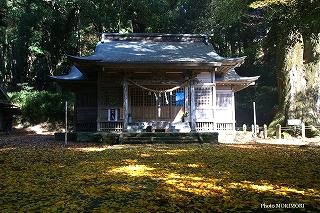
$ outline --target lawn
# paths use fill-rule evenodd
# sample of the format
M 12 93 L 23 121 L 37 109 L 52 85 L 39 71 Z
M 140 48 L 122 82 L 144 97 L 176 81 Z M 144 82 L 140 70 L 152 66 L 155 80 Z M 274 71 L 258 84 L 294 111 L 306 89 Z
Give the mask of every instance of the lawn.
M 249 212 L 264 211 L 260 205 L 282 204 L 282 208 L 267 209 L 274 211 L 306 211 L 315 212 L 320 211 L 320 148 L 314 147 L 303 147 L 260 145 L 235 145 L 190 144 L 186 145 L 133 145 L 103 146 L 89 146 L 72 145 L 68 147 L 58 146 L 4 147 L 0 148 L 0 207 L 2 212 L 13 212 L 18 211 L 29 212 L 40 211 L 59 212 L 63 211 L 94 212 L 212 212 Z M 284 208 L 284 204 L 304 204 L 304 208 L 292 209 Z

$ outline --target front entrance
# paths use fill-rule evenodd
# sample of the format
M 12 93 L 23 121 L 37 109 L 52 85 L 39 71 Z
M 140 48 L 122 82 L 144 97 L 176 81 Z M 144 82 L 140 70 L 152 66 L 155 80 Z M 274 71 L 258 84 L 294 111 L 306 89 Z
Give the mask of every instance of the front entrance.
M 167 90 L 172 88 L 172 86 L 146 86 L 149 90 L 145 89 L 132 85 L 129 88 L 129 110 L 130 116 L 133 122 L 150 121 L 173 121 L 178 118 L 176 117 L 183 116 L 184 110 L 185 93 L 183 88 L 180 88 L 174 91 L 170 92 L 160 92 L 162 93 L 152 91 L 152 90 L 161 91 Z

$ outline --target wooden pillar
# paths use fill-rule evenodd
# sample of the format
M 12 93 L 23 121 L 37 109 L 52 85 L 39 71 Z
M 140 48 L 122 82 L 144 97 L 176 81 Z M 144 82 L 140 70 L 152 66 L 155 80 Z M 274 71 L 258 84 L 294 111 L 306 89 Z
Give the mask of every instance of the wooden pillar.
M 193 83 L 191 83 L 190 86 L 190 117 L 191 127 L 191 131 L 194 132 L 196 131 L 196 116 L 195 112 L 196 114 L 195 98 L 195 88 Z
M 232 126 L 233 129 L 231 130 L 235 131 L 236 129 L 236 125 L 235 110 L 235 100 L 234 91 L 232 91 L 232 121 L 233 119 L 232 123 L 233 121 Z
M 187 118 L 186 116 L 184 121 L 186 122 L 190 122 L 190 109 L 189 105 L 190 107 L 189 98 L 189 89 L 186 85 L 185 90 L 185 101 L 184 105 L 185 104 L 184 108 L 185 112 L 185 116 L 186 114 L 188 115 Z
M 98 71 L 97 86 L 97 124 L 96 122 L 97 126 L 97 130 L 99 133 L 100 129 L 100 123 L 101 121 L 100 114 L 101 109 L 100 104 L 101 99 L 102 101 L 101 92 L 102 94 L 101 89 L 101 85 L 102 71 Z
M 128 123 L 129 106 L 128 101 L 128 83 L 126 79 L 124 79 L 123 82 L 123 111 L 124 115 L 123 120 L 123 130 L 124 132 L 127 131 Z

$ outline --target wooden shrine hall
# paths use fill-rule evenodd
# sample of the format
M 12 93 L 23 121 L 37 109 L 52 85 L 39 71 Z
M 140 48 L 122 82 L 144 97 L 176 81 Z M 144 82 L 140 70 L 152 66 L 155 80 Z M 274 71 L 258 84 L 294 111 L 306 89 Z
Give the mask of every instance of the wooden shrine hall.
M 230 131 L 235 130 L 235 108 L 234 93 L 255 83 L 259 76 L 251 77 L 240 77 L 234 69 L 244 63 L 245 57 L 231 58 L 222 57 L 217 54 L 205 35 L 149 34 L 103 34 L 93 54 L 88 56 L 68 56 L 74 65 L 70 69 L 69 74 L 62 76 L 50 76 L 64 88 L 75 93 L 76 98 L 75 109 L 75 131 L 128 132 L 157 131 L 162 132 L 207 132 Z

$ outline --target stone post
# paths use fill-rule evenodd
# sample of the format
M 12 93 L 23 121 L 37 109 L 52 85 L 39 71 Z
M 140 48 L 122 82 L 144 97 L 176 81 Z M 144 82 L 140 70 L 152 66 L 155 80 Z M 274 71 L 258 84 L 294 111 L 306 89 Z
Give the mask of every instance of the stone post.
M 255 130 L 256 136 L 259 136 L 259 125 L 254 126 L 256 127 Z
M 282 125 L 278 124 L 276 126 L 276 137 L 277 139 L 281 139 L 281 126 Z
M 246 124 L 243 124 L 243 131 L 246 132 L 247 131 L 247 127 Z
M 255 131 L 255 127 L 252 123 L 251 128 L 252 135 L 255 139 L 256 136 Z
M 268 137 L 267 130 L 267 126 L 265 123 L 263 126 L 263 135 L 264 139 L 267 139 Z
M 303 121 L 301 124 L 301 128 L 302 138 L 305 138 L 305 125 Z

